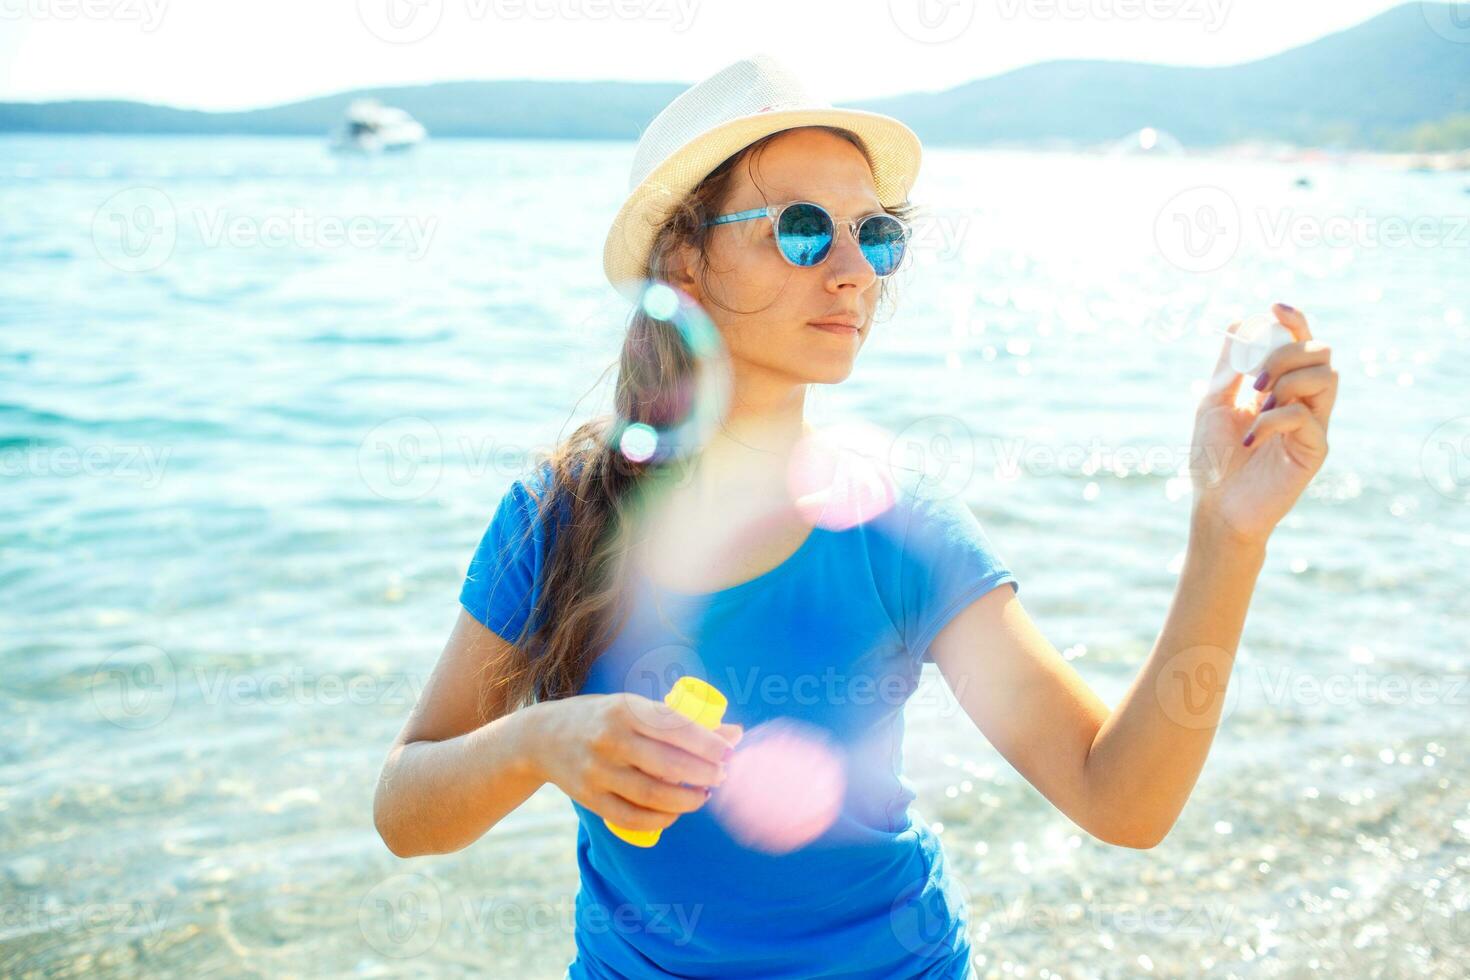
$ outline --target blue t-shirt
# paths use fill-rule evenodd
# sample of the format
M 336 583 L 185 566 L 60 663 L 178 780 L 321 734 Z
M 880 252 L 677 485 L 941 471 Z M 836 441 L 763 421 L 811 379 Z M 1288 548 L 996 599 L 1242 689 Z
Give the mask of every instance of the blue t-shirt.
M 695 674 L 720 689 L 730 701 L 723 720 L 745 726 L 744 747 L 763 723 L 793 720 L 825 735 L 842 764 L 846 782 L 835 822 L 805 845 L 781 854 L 743 845 L 712 812 L 723 787 L 699 810 L 681 815 L 650 849 L 614 837 L 599 816 L 576 802 L 580 886 L 575 905 L 573 978 L 713 977 L 806 980 L 817 977 L 962 979 L 970 976 L 966 902 L 947 868 L 939 837 L 914 806 L 915 789 L 902 773 L 903 706 L 916 687 L 933 638 L 964 607 L 1001 584 L 1019 585 L 964 501 L 902 490 L 896 503 L 882 514 L 842 531 L 816 527 L 788 560 L 755 579 L 710 594 L 673 593 L 641 576 L 629 621 L 594 662 L 581 694 L 632 691 L 658 700 L 681 674 Z M 475 618 L 504 638 L 514 639 L 532 608 L 554 538 L 533 519 L 551 473 L 546 463 L 507 490 L 470 563 L 460 602 Z

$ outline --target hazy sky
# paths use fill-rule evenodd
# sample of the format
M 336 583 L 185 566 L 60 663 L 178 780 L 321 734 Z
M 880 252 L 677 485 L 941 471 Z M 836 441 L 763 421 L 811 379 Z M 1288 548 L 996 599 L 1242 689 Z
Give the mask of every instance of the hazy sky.
M 832 102 L 947 87 L 1035 62 L 1070 56 L 1200 65 L 1237 63 L 1269 55 L 1348 27 L 1398 4 L 1393 0 L 660 0 L 0 0 L 0 100 L 127 98 L 198 108 L 252 108 L 367 85 L 419 83 L 455 79 L 613 79 L 691 83 L 753 51 L 768 51 L 793 65 Z

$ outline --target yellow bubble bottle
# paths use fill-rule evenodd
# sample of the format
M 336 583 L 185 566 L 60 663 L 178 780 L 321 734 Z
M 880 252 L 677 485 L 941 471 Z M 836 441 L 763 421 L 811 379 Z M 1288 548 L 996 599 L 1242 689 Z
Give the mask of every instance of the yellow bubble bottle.
M 678 679 L 663 699 L 663 703 L 711 731 L 720 727 L 728 703 L 726 697 L 709 683 L 691 675 L 685 675 Z M 651 847 L 657 843 L 661 834 L 661 830 L 644 831 L 618 827 L 604 819 L 604 823 L 611 832 L 626 842 L 642 847 Z

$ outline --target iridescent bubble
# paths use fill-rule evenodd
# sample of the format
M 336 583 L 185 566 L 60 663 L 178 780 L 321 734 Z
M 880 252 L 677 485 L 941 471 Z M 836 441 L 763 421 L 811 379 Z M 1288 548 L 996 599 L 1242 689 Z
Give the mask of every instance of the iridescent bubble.
M 713 322 L 694 299 L 672 285 L 648 280 L 639 293 L 628 329 L 637 333 L 629 338 L 623 354 L 621 390 L 617 393 L 613 424 L 608 433 L 609 442 L 634 463 L 661 464 L 697 453 L 716 429 L 729 401 L 731 382 L 723 342 Z
M 898 493 L 888 462 L 892 437 L 880 428 L 866 423 L 846 423 L 814 430 L 800 440 L 794 448 L 788 470 L 788 486 L 793 502 L 807 523 L 830 530 L 842 530 L 867 521 L 887 511 L 896 501 Z
M 641 305 L 645 312 L 656 319 L 665 320 L 673 320 L 678 316 L 679 298 L 674 288 L 662 283 L 653 283 L 646 288 L 641 299 Z
M 658 435 L 651 427 L 644 423 L 632 423 L 624 429 L 619 445 L 621 450 L 626 457 L 636 462 L 645 462 L 652 457 L 657 448 Z
M 748 847 L 772 854 L 786 853 L 805 846 L 827 831 L 839 816 L 846 788 L 846 772 L 842 754 L 822 728 L 782 716 L 749 729 L 735 749 L 725 782 L 715 791 L 710 803 L 712 814 L 736 840 Z

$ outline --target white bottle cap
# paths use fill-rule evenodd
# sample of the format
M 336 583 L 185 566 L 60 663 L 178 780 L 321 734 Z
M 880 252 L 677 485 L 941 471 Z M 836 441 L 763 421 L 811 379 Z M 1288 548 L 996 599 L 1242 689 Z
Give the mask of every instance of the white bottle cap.
M 1233 333 L 1230 354 L 1231 368 L 1242 374 L 1258 374 L 1271 353 L 1280 347 L 1295 342 L 1295 336 L 1271 314 L 1255 314 L 1246 318 Z

